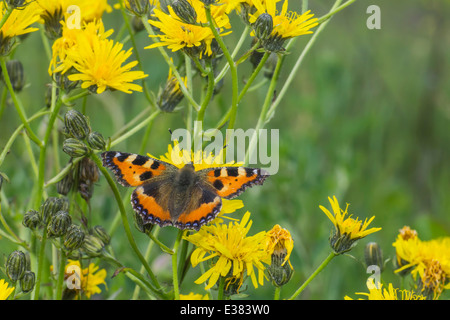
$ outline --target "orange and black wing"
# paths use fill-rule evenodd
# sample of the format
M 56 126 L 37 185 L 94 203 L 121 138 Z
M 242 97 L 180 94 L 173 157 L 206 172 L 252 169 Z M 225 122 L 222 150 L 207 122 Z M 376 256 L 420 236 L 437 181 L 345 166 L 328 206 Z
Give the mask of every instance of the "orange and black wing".
M 136 188 L 131 195 L 131 203 L 133 208 L 142 218 L 144 224 L 150 223 L 159 225 L 163 227 L 167 225 L 173 225 L 172 218 L 169 211 L 169 207 L 170 193 L 168 193 L 164 186 L 168 186 L 162 181 L 157 181 L 155 182 L 150 182 Z
M 205 174 L 206 179 L 214 188 L 219 196 L 226 199 L 231 199 L 236 197 L 246 190 L 246 189 L 255 185 L 262 184 L 269 175 L 267 172 L 262 169 L 257 168 L 237 167 L 219 167 L 215 168 L 211 168 L 198 171 Z
M 113 171 L 117 179 L 120 184 L 127 187 L 140 186 L 154 178 L 163 174 L 168 170 L 173 170 L 174 166 L 156 159 L 136 154 L 113 151 L 102 152 L 103 165 Z
M 206 224 L 218 215 L 222 207 L 222 200 L 215 190 L 208 185 L 198 185 L 193 189 L 186 207 L 181 214 L 177 217 L 173 224 L 175 226 L 180 229 L 193 229 L 198 231 L 202 225 Z

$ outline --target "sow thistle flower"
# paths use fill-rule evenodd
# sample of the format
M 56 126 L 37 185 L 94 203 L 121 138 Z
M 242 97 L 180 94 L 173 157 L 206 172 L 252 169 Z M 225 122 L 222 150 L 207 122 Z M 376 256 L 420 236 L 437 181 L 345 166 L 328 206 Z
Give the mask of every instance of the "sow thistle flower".
M 214 36 L 210 28 L 207 24 L 206 12 L 203 3 L 199 0 L 189 0 L 195 16 L 191 14 L 192 21 L 186 22 L 186 18 L 179 17 L 175 12 L 172 6 L 167 7 L 168 13 L 158 9 L 154 9 L 154 15 L 155 20 L 149 20 L 148 22 L 159 30 L 159 34 L 149 36 L 159 38 L 160 42 L 157 42 L 147 47 L 149 49 L 161 46 L 166 46 L 174 52 L 182 50 L 188 55 L 201 58 L 204 56 L 213 56 L 212 43 Z M 223 36 L 231 32 L 224 32 L 225 29 L 230 28 L 229 18 L 225 13 L 223 8 L 213 6 L 211 9 L 212 16 L 215 22 L 215 26 Z
M 63 37 L 54 42 L 53 49 L 53 58 L 50 67 L 57 66 L 53 70 L 49 70 L 50 73 L 55 72 L 60 72 L 63 74 L 69 70 L 72 69 L 68 78 L 71 81 L 82 81 L 81 86 L 99 94 L 108 89 L 118 90 L 127 93 L 132 93 L 132 91 L 142 91 L 142 87 L 131 82 L 148 76 L 141 71 L 130 71 L 139 62 L 133 61 L 125 65 L 121 65 L 133 54 L 131 48 L 127 51 L 123 50 L 123 44 L 107 39 L 113 30 L 105 31 L 101 20 L 86 24 L 83 29 L 70 29 L 64 26 Z
M 73 289 L 67 288 L 65 295 L 67 297 L 71 297 L 79 292 L 79 290 L 89 299 L 92 295 L 101 293 L 100 285 L 106 285 L 105 281 L 106 275 L 106 270 L 104 269 L 99 270 L 99 266 L 98 266 L 93 263 L 89 264 L 88 268 L 82 269 L 79 261 L 69 260 L 69 261 L 65 268 L 65 279 L 71 281 L 72 281 Z
M 330 237 L 330 244 L 333 250 L 337 255 L 349 251 L 355 245 L 357 240 L 361 239 L 372 233 L 379 231 L 382 228 L 372 228 L 368 229 L 369 224 L 374 220 L 374 216 L 368 220 L 367 219 L 363 222 L 357 218 L 355 219 L 351 218 L 351 215 L 348 216 L 348 208 L 349 204 L 347 204 L 345 211 L 340 208 L 338 201 L 334 195 L 332 199 L 328 198 L 332 207 L 333 213 L 323 206 L 319 206 L 321 209 L 335 226 L 335 230 Z
M 426 296 L 433 299 L 438 299 L 444 289 L 450 289 L 450 237 L 446 237 L 425 241 L 420 240 L 416 232 L 408 227 L 404 227 L 400 231 L 396 240 L 393 244 L 396 250 L 396 260 L 398 268 L 396 272 L 402 274 L 409 271 L 416 281 L 418 289 Z
M 389 283 L 388 288 L 383 288 L 383 284 L 379 283 L 378 282 L 378 286 L 372 285 L 370 289 L 369 288 L 369 293 L 361 292 L 355 293 L 358 295 L 366 296 L 368 300 L 425 300 L 425 296 L 418 294 L 411 290 L 400 290 L 393 287 L 392 283 Z M 345 296 L 345 300 L 353 300 L 350 296 Z M 364 300 L 363 298 L 359 298 L 359 300 Z
M 208 281 L 206 290 L 212 288 L 220 278 L 224 278 L 225 282 L 225 290 L 228 290 L 230 286 L 236 287 L 238 292 L 246 276 L 250 277 L 253 285 L 256 288 L 264 283 L 264 272 L 265 268 L 263 261 L 270 261 L 270 256 L 267 250 L 267 243 L 266 232 L 262 231 L 252 236 L 247 236 L 252 223 L 250 219 L 250 213 L 247 211 L 240 222 L 229 222 L 229 225 L 216 223 L 212 225 L 202 227 L 199 231 L 183 238 L 192 243 L 197 247 L 193 252 L 191 256 L 191 262 L 194 268 L 200 263 L 206 261 L 210 261 L 210 268 L 194 282 L 200 284 Z
M 256 9 L 255 13 L 249 15 L 249 21 L 251 24 L 255 24 L 260 16 L 267 17 L 263 20 L 267 21 L 269 17 L 273 20 L 269 24 L 273 26 L 269 35 L 264 34 L 264 37 L 260 39 L 262 45 L 267 51 L 276 52 L 284 50 L 283 45 L 285 40 L 302 35 L 314 33 L 310 29 L 318 25 L 317 18 L 311 18 L 315 15 L 308 11 L 300 15 L 297 13 L 292 11 L 288 11 L 288 0 L 284 1 L 281 11 L 277 11 L 276 4 L 279 0 L 252 0 L 252 3 Z M 257 29 L 251 34 L 258 36 Z

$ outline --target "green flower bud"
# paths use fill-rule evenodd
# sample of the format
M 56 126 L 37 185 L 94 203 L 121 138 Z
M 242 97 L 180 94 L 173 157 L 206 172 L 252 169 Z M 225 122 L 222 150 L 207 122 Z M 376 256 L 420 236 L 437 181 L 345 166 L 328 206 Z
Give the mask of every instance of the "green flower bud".
M 150 1 L 148 0 L 128 0 L 126 3 L 126 9 L 127 9 L 134 15 L 140 17 L 146 15 L 149 11 L 150 5 Z
M 72 219 L 68 212 L 66 211 L 59 211 L 55 213 L 55 214 L 51 216 L 50 221 L 47 227 L 47 233 L 49 237 L 60 237 L 64 235 L 72 223 Z
M 160 109 L 164 112 L 172 112 L 182 99 L 183 99 L 184 95 L 181 90 L 178 81 L 174 76 L 168 79 L 164 88 L 159 94 L 157 100 L 157 104 Z
M 35 273 L 31 271 L 25 271 L 25 272 L 22 279 L 20 281 L 21 288 L 24 293 L 27 293 L 32 291 L 35 285 Z
M 253 25 L 253 29 L 254 29 L 256 37 L 261 40 L 267 39 L 271 34 L 273 30 L 273 20 L 271 15 L 267 13 L 262 13 L 257 19 Z
M 31 210 L 26 213 L 25 214 L 22 221 L 23 226 L 24 226 L 32 230 L 34 230 L 39 226 L 41 222 L 41 218 L 38 211 L 34 210 Z
M 92 184 L 98 181 L 99 177 L 99 170 L 97 166 L 94 161 L 89 158 L 85 158 L 80 162 L 79 177 L 79 181 L 81 181 L 87 183 Z
M 144 30 L 145 28 L 144 24 L 143 24 L 141 19 L 139 17 L 135 16 L 133 16 L 131 22 L 132 27 L 134 32 L 137 33 L 138 33 Z
M 93 235 L 89 234 L 88 233 L 85 237 L 84 244 L 83 242 L 82 250 L 90 257 L 95 257 L 100 256 L 103 250 L 105 245 L 104 244 L 99 238 Z
M 176 0 L 176 1 L 172 3 L 172 8 L 176 14 L 184 23 L 191 24 L 196 24 L 197 20 L 197 14 L 195 10 L 190 3 L 186 0 Z
M 67 195 L 70 191 L 72 188 L 74 181 L 73 175 L 72 171 L 69 171 L 69 173 L 65 175 L 63 179 L 60 180 L 57 184 L 57 192 L 62 195 Z
M 104 150 L 106 146 L 106 142 L 101 133 L 94 131 L 95 132 L 91 132 L 88 136 L 87 141 L 90 147 L 95 150 Z
M 109 234 L 107 232 L 102 226 L 96 225 L 92 230 L 92 234 L 101 240 L 104 244 L 104 245 L 108 245 L 110 242 L 111 238 Z
M 20 251 L 13 251 L 9 256 L 6 263 L 6 273 L 9 278 L 12 282 L 16 282 L 18 280 L 22 279 L 23 276 L 26 270 L 26 258 L 24 253 Z
M 81 140 L 86 138 L 91 131 L 89 123 L 89 119 L 81 113 L 76 110 L 72 109 L 67 112 L 66 113 L 64 118 L 65 128 L 68 134 L 72 137 Z
M 383 256 L 382 250 L 378 244 L 374 242 L 369 242 L 366 246 L 364 251 L 365 255 L 365 260 L 366 266 L 370 266 L 375 265 L 379 267 L 380 268 L 380 272 L 382 272 L 384 267 Z
M 73 224 L 67 229 L 67 231 L 64 237 L 64 241 L 63 243 L 65 248 L 70 251 L 75 250 L 79 248 L 83 245 L 85 239 L 85 235 L 84 231 L 78 226 Z
M 72 138 L 67 138 L 63 143 L 63 151 L 70 156 L 74 158 L 78 157 L 82 157 L 88 154 L 88 149 L 86 145 L 82 142 L 76 139 Z
M 68 208 L 68 202 L 65 200 L 60 198 L 54 197 L 50 197 L 41 205 L 40 212 L 40 218 L 43 223 L 46 224 L 49 222 L 51 216 L 52 216 L 57 212 L 61 210 L 67 210 Z
M 3 36 L 3 32 L 1 32 L 0 35 L 0 56 L 1 56 L 5 57 L 9 55 L 15 42 L 15 39 L 11 37 L 5 37 Z
M 14 8 L 20 8 L 18 9 L 25 7 L 27 5 L 25 0 L 8 0 L 6 1 L 8 5 L 9 6 L 10 6 Z
M 12 86 L 12 87 L 15 92 L 19 92 L 23 89 L 25 82 L 24 71 L 22 63 L 18 60 L 11 60 L 6 63 L 7 72 Z M 4 78 L 4 74 L 3 77 L 3 81 L 5 81 Z
M 60 21 L 64 19 L 64 15 L 65 13 L 62 8 L 59 8 L 52 12 L 50 12 L 46 11 L 41 14 L 41 18 L 43 19 L 46 36 L 51 40 L 56 40 L 56 39 L 61 37 L 62 35 L 62 26 L 60 22 Z

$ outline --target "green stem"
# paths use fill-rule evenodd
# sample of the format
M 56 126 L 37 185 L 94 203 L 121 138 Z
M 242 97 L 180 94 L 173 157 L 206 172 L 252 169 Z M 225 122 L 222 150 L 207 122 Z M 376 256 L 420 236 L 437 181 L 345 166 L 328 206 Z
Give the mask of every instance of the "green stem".
M 173 283 L 174 297 L 175 301 L 180 299 L 179 291 L 178 270 L 177 262 L 178 254 L 178 250 L 184 231 L 179 229 L 178 234 L 173 248 L 172 263 Z
M 58 276 L 56 287 L 56 299 L 61 301 L 62 297 L 63 285 L 65 270 L 66 259 L 66 255 L 63 249 L 59 250 L 60 254 Z
M 225 277 L 221 276 L 220 275 L 219 280 L 218 295 L 217 300 L 223 300 L 224 298 L 225 281 Z
M 1 166 L 6 156 L 15 140 L 20 133 L 23 128 L 24 128 L 24 124 L 20 124 L 17 128 L 9 138 L 0 155 L 0 166 Z M 25 121 L 28 123 L 44 115 L 51 113 L 50 111 L 42 111 L 35 114 Z
M 193 82 L 192 77 L 193 79 L 191 60 L 187 54 L 184 54 L 184 60 L 186 72 L 186 81 L 187 89 L 189 92 L 191 96 L 192 94 L 192 84 Z M 192 135 L 193 131 L 193 107 L 189 102 L 187 107 L 186 124 L 186 128 Z
M 40 149 L 39 160 L 39 166 L 37 186 L 35 197 L 34 205 L 37 209 L 40 205 L 41 201 L 44 187 L 45 173 L 45 163 L 48 144 L 53 128 L 55 122 L 59 113 L 62 103 L 61 99 L 58 99 L 58 102 L 56 102 L 56 85 L 53 81 L 52 93 L 51 114 L 47 126 L 43 142 Z
M 212 67 L 210 63 L 209 64 L 209 70 L 207 74 L 208 78 L 207 90 L 206 95 L 202 102 L 202 104 L 198 113 L 197 117 L 197 121 L 203 121 L 204 119 L 204 115 L 207 107 L 213 95 L 214 91 L 214 72 Z
M 281 287 L 277 286 L 275 288 L 274 296 L 274 300 L 278 300 L 280 299 Z
M 12 6 L 8 6 L 0 21 L 0 29 L 1 29 L 11 14 L 14 9 Z
M 208 23 L 211 30 L 215 38 L 223 52 L 224 55 L 228 63 L 230 69 L 232 80 L 232 96 L 231 109 L 229 121 L 228 129 L 233 129 L 235 124 L 238 102 L 238 77 L 237 68 L 235 63 L 221 36 L 220 35 L 217 30 L 211 14 L 211 9 L 210 5 L 205 5 L 205 10 Z
M 181 90 L 186 98 L 196 110 L 200 110 L 200 107 L 194 99 L 189 91 L 186 87 L 184 82 L 176 67 L 171 59 L 167 53 L 162 47 L 158 47 L 158 49 L 166 62 L 172 70 L 172 71 L 176 78 L 179 84 Z M 148 34 L 154 36 L 155 34 L 152 28 L 148 22 L 146 17 L 141 17 L 141 20 Z
M 260 40 L 258 40 L 251 48 L 251 49 L 246 52 L 243 56 L 236 61 L 236 65 L 238 65 L 246 60 L 253 52 L 259 48 L 260 44 Z
M 234 59 L 236 56 L 249 33 L 250 29 L 250 26 L 246 25 L 244 30 L 242 33 L 240 38 L 231 55 L 232 58 Z M 216 77 L 215 80 L 215 85 L 224 77 L 229 68 L 229 64 L 226 64 Z
M 275 101 L 273 102 L 267 115 L 268 118 L 272 117 L 275 111 L 288 89 L 295 77 L 298 73 L 298 70 L 302 63 L 306 55 L 310 50 L 319 35 L 325 28 L 329 21 L 328 20 L 319 25 L 319 26 L 299 56 L 296 62 L 291 70 L 289 75 L 286 80 Z M 334 8 L 338 6 L 341 0 L 337 0 L 329 12 L 335 12 Z M 349 0 L 354 1 L 356 0 Z
M 130 226 L 128 222 L 126 211 L 121 198 L 120 193 L 114 181 L 111 177 L 106 169 L 102 164 L 102 162 L 99 157 L 95 153 L 91 153 L 90 157 L 96 164 L 103 175 L 106 179 L 113 193 L 119 208 L 122 220 L 122 223 L 128 240 L 133 250 L 142 264 L 145 268 L 148 274 L 154 283 L 157 290 L 162 290 L 156 278 L 146 260 L 139 250 L 131 232 Z
M 110 146 L 112 147 L 127 139 L 134 134 L 143 128 L 148 124 L 152 122 L 156 116 L 160 114 L 161 111 L 159 109 L 154 111 L 151 115 L 139 124 L 135 126 L 130 130 L 124 134 L 112 141 L 111 142 Z
M 318 23 L 322 23 L 329 18 L 343 9 L 355 2 L 357 0 L 348 0 L 348 1 L 338 7 L 338 6 L 341 1 L 336 1 L 336 2 L 332 9 L 329 13 L 319 18 L 318 19 Z
M 329 263 L 337 254 L 333 252 L 331 252 L 328 256 L 322 263 L 311 275 L 297 290 L 289 299 L 290 300 L 294 300 L 307 286 Z
M 45 256 L 45 251 L 47 239 L 46 225 L 43 229 L 43 234 L 39 250 L 38 257 L 38 263 L 36 276 L 35 287 L 33 294 L 34 294 L 33 298 L 34 300 L 38 300 L 40 291 L 41 281 L 43 268 Z
M 15 93 L 13 88 L 11 82 L 6 66 L 5 58 L 1 56 L 0 60 L 3 78 L 11 96 L 14 105 L 21 120 L 29 135 L 31 140 L 41 147 L 42 143 L 32 130 L 27 121 L 27 117 L 24 109 L 20 101 Z
M 271 53 L 266 51 L 256 69 L 254 71 L 239 95 L 238 99 L 238 103 L 239 103 L 246 93 L 252 84 L 256 77 L 259 73 L 263 67 L 265 63 L 269 57 Z

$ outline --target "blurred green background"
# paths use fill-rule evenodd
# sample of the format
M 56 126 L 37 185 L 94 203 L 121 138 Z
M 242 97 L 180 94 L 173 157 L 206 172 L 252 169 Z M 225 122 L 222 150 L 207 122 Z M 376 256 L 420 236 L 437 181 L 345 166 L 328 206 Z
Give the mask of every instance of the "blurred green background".
M 400 228 L 407 225 L 416 230 L 423 241 L 450 234 L 450 169 L 449 162 L 450 78 L 448 73 L 450 44 L 449 23 L 450 5 L 449 1 L 359 0 L 334 17 L 307 55 L 290 89 L 267 128 L 280 129 L 280 170 L 261 187 L 255 187 L 240 196 L 253 219 L 252 233 L 268 230 L 277 223 L 291 231 L 295 243 L 291 261 L 295 269 L 293 279 L 282 289 L 282 298 L 289 297 L 329 254 L 328 238 L 333 226 L 318 205 L 330 208 L 327 197 L 336 195 L 342 207 L 350 203 L 349 212 L 362 219 L 376 216 L 371 226 L 383 229 L 362 240 L 350 253 L 354 258 L 342 256 L 335 258 L 301 295 L 300 299 L 342 299 L 346 294 L 355 297 L 355 292 L 367 291 L 365 283 L 368 276 L 363 261 L 365 244 L 371 241 L 379 242 L 388 261 L 382 278 L 399 286 L 399 278 L 392 273 L 393 242 Z M 9 222 L 18 226 L 17 232 L 26 238 L 28 233 L 21 225 L 22 214 L 26 211 L 33 181 L 33 172 L 22 139 L 18 139 L 0 170 L 8 175 L 11 181 L 3 186 L 2 193 L 8 200 L 8 208 L 2 198 L 2 208 Z M 88 98 L 87 112 L 93 128 L 109 137 L 147 106 L 143 94 L 108 93 Z M 48 65 L 40 36 L 36 31 L 18 49 L 14 57 L 23 61 L 29 86 L 20 94 L 29 115 L 43 107 L 46 87 L 50 79 L 47 72 Z M 157 155 L 165 153 L 170 140 L 168 129 L 184 127 L 185 109 L 177 113 L 160 115 L 154 123 L 147 147 L 148 152 Z M 156 94 L 166 79 L 168 70 L 157 50 L 143 50 L 150 43 L 145 33 L 139 33 L 137 39 L 149 86 Z M 100 179 L 91 202 L 91 225 L 100 224 L 109 228 L 117 212 L 116 205 L 104 179 Z M 267 87 L 248 93 L 240 105 L 236 127 L 247 129 L 255 126 Z M 214 126 L 228 106 L 231 80 L 227 76 L 222 92 L 208 108 L 203 129 Z M 111 248 L 122 263 L 140 269 L 139 261 L 133 256 L 120 224 L 113 236 Z M 102 262 L 108 272 L 106 297 L 112 294 L 118 298 L 128 299 L 135 285 L 123 275 L 110 279 L 114 269 Z M 3 146 L 20 121 L 13 107 L 9 105 L 0 119 L 0 145 Z M 170 257 L 154 247 L 151 256 L 151 262 L 162 282 L 170 281 Z M 278 87 L 278 91 L 309 36 L 298 40 L 286 61 Z M 381 30 L 368 30 L 366 8 L 373 3 L 381 7 Z M 203 292 L 200 286 L 192 285 L 199 275 L 198 267 L 188 272 L 180 293 Z M 268 283 L 256 290 L 247 282 L 250 298 L 272 299 L 273 287 Z M 143 130 L 116 148 L 122 151 L 137 152 L 143 135 Z M 317 17 L 326 14 L 334 1 L 310 1 L 310 7 Z M 239 37 L 243 25 L 233 16 L 233 33 L 225 39 L 231 48 Z M 106 27 L 119 30 L 121 18 L 119 11 L 104 16 Z M 159 233 L 163 242 L 171 246 L 176 234 L 175 228 L 165 228 Z M 15 247 L 5 239 L 0 239 L 0 254 L 3 260 Z M 141 250 L 145 251 L 149 238 L 133 230 Z M 245 63 L 239 70 L 241 85 L 251 70 L 251 66 Z M 42 135 L 46 123 L 34 123 L 33 127 Z M 290 9 L 300 11 L 300 2 L 290 0 Z M 53 176 L 50 155 L 47 180 Z M 61 166 L 65 165 L 69 158 L 61 152 Z M 56 195 L 55 188 L 49 188 L 49 195 Z M 241 210 L 235 216 L 240 218 L 245 211 Z

